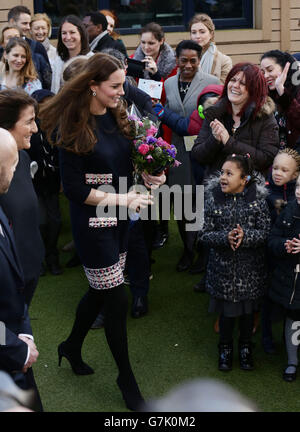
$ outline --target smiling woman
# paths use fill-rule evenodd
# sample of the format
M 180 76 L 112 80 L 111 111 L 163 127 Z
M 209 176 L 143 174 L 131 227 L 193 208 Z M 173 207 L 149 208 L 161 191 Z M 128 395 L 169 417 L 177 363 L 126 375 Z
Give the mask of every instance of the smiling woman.
M 38 76 L 32 60 L 30 48 L 26 41 L 21 38 L 14 38 L 9 40 L 5 48 L 3 57 L 2 57 L 0 65 L 0 81 L 1 89 L 10 88 L 16 88 L 21 87 L 29 94 L 33 93 L 34 91 L 42 88 L 41 83 L 37 77 Z
M 35 14 L 31 19 L 30 27 L 30 31 L 32 39 L 42 43 L 46 50 L 51 66 L 56 56 L 56 49 L 50 42 L 49 38 L 51 35 L 52 28 L 51 21 L 47 14 Z
M 87 61 L 80 73 L 65 84 L 58 94 L 48 100 L 42 108 L 40 114 L 42 129 L 46 131 L 50 142 L 57 127 L 60 132 L 56 143 L 60 148 L 60 158 L 62 181 L 65 193 L 70 202 L 71 221 L 75 245 L 89 284 L 89 289 L 78 305 L 74 325 L 68 338 L 58 346 L 59 365 L 63 356 L 69 361 L 75 374 L 86 375 L 94 373 L 93 369 L 82 360 L 81 347 L 89 330 L 100 310 L 104 307 L 105 318 L 104 325 L 107 342 L 119 369 L 117 381 L 127 407 L 132 410 L 137 410 L 143 400 L 129 361 L 126 328 L 127 302 L 123 273 L 126 259 L 129 224 L 121 215 L 120 208 L 132 207 L 135 212 L 137 207 L 144 208 L 151 202 L 146 194 L 127 192 L 133 181 L 133 169 L 131 157 L 133 135 L 131 125 L 121 97 L 124 93 L 123 86 L 125 80 L 124 65 L 114 57 L 101 53 L 97 53 Z M 103 210 L 107 205 L 115 216 L 109 217 Z M 105 188 L 108 184 L 110 188 L 108 193 Z
M 58 92 L 63 83 L 62 75 L 64 66 L 64 63 L 70 59 L 79 55 L 85 55 L 89 57 L 93 55 L 89 47 L 87 31 L 82 21 L 77 16 L 69 15 L 63 19 L 59 28 L 58 33 L 57 54 L 52 64 L 52 79 L 51 90 L 54 94 Z
M 0 127 L 8 130 L 16 140 L 19 152 L 19 161 L 14 176 L 7 194 L 1 197 L 0 203 L 13 228 L 17 249 L 25 280 L 24 293 L 26 303 L 29 306 L 39 279 L 40 271 L 44 253 L 44 248 L 39 229 L 39 212 L 37 196 L 34 190 L 30 170 L 31 161 L 26 151 L 30 146 L 30 139 L 33 133 L 37 132 L 37 127 L 35 121 L 35 117 L 37 109 L 37 102 L 22 90 L 4 90 L 0 92 Z
M 219 170 L 227 156 L 232 153 L 241 154 L 249 153 L 256 170 L 265 176 L 278 150 L 279 144 L 278 127 L 274 115 L 275 104 L 267 95 L 267 84 L 258 66 L 250 63 L 239 63 L 232 68 L 227 77 L 221 97 L 219 102 L 205 111 L 205 119 L 192 151 L 192 155 L 198 162 L 206 165 L 206 175 Z

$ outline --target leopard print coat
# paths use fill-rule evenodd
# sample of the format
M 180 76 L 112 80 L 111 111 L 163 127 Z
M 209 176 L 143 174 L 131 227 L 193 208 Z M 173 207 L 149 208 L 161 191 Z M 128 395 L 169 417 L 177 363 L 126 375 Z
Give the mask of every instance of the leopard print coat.
M 266 290 L 267 276 L 265 254 L 265 247 L 271 224 L 269 211 L 265 199 L 268 191 L 263 184 L 252 183 L 242 193 L 234 195 L 223 193 L 219 185 L 219 176 L 210 179 L 206 188 L 204 225 L 200 233 L 200 238 L 210 249 L 206 280 L 206 289 L 213 297 L 227 301 L 238 302 L 245 300 L 254 300 L 262 296 Z M 228 233 L 239 223 L 244 232 L 244 237 L 240 246 L 237 250 L 233 251 L 228 243 Z

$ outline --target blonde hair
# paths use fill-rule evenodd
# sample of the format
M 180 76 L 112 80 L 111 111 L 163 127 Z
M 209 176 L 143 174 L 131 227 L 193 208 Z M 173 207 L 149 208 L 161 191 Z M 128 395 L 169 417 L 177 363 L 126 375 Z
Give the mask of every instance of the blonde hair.
M 297 166 L 297 170 L 300 171 L 300 155 L 296 150 L 286 147 L 286 148 L 279 150 L 279 151 L 275 157 L 276 157 L 281 154 L 286 154 L 291 157 L 295 160 Z
M 204 24 L 210 32 L 212 36 L 211 38 L 211 42 L 214 42 L 215 32 L 215 26 L 211 18 L 206 14 L 197 14 L 193 16 L 189 23 L 189 30 L 191 33 L 191 28 L 193 24 L 199 23 L 199 22 Z
M 45 13 L 38 13 L 32 16 L 31 20 L 30 26 L 32 26 L 33 22 L 41 20 L 45 21 L 48 27 L 48 38 L 52 37 L 51 36 L 52 30 L 52 23 L 50 17 Z

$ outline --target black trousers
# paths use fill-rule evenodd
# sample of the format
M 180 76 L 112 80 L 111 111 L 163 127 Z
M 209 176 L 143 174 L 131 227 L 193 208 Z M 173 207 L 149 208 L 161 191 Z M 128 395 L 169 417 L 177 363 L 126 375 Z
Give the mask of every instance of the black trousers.
M 45 259 L 48 264 L 53 264 L 57 262 L 59 253 L 57 246 L 59 235 L 61 227 L 61 214 L 59 202 L 59 192 L 55 193 L 44 193 L 38 195 L 40 216 L 40 229 L 42 237 L 44 242 L 45 248 Z

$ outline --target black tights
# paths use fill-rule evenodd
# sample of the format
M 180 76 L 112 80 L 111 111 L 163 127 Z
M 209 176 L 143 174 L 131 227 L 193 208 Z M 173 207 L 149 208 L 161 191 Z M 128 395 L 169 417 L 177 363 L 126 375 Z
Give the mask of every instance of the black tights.
M 104 313 L 105 319 L 104 326 L 107 342 L 119 370 L 120 376 L 127 380 L 133 378 L 128 352 L 127 334 L 126 325 L 128 300 L 126 292 L 123 285 L 121 285 L 110 289 L 96 290 L 91 287 L 81 300 L 77 308 L 75 320 L 71 333 L 66 342 L 73 349 L 80 352 L 85 338 L 91 326 L 95 320 L 100 310 L 104 309 Z
M 228 344 L 232 343 L 234 327 L 236 318 L 234 317 L 224 317 L 224 315 L 221 315 L 219 323 L 220 331 L 220 344 Z M 239 329 L 240 333 L 239 340 L 242 343 L 250 343 L 252 337 L 254 318 L 254 314 L 246 314 L 239 317 Z

